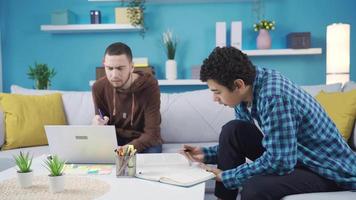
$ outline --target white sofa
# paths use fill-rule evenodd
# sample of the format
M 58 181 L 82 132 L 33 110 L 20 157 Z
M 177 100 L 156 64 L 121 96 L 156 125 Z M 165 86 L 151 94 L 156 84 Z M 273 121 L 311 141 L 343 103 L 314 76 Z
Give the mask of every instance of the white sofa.
M 208 89 L 189 92 L 167 94 L 162 92 L 161 97 L 161 115 L 162 117 L 161 130 L 162 137 L 164 141 L 163 148 L 163 152 L 176 152 L 181 148 L 182 144 L 191 144 L 201 146 L 208 146 L 217 144 L 220 131 L 222 125 L 235 118 L 233 109 L 219 105 L 212 101 L 212 94 Z M 92 98 L 90 91 L 83 92 L 34 90 L 28 89 L 13 85 L 11 88 L 11 93 L 23 94 L 40 95 L 57 92 L 62 93 L 62 97 L 67 120 L 70 125 L 81 125 L 90 124 L 94 113 Z M 38 146 L 4 151 L 0 151 L 0 171 L 10 167 L 14 165 L 12 155 L 17 154 L 20 150 L 25 151 L 29 151 L 35 156 L 49 153 L 49 146 Z M 309 86 L 302 87 L 313 96 L 322 90 L 329 92 L 356 89 L 356 83 L 350 82 L 342 88 L 341 84 Z M 292 195 L 282 199 L 286 200 L 313 199 L 325 199 L 322 194 L 313 194 L 315 196 L 308 196 L 312 194 L 304 194 L 305 196 Z M 212 181 L 207 183 L 207 192 L 206 199 L 215 199 L 213 195 L 214 182 Z M 350 195 L 356 199 L 356 193 L 348 192 L 343 192 L 337 195 L 339 200 L 343 198 L 350 199 Z M 4 125 L 0 122 L 0 147 L 4 142 Z M 350 144 L 355 149 L 356 139 L 355 132 L 350 140 Z M 2 116 L 0 113 L 0 121 L 3 121 Z

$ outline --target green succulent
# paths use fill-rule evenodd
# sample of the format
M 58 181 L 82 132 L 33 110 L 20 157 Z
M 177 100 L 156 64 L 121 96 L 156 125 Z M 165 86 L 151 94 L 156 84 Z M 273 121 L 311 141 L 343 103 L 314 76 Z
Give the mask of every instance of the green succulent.
M 56 74 L 56 73 L 53 67 L 51 70 L 47 65 L 48 64 L 39 64 L 35 62 L 34 67 L 30 66 L 29 65 L 29 70 L 27 74 L 29 78 L 30 79 L 35 80 L 35 88 L 38 89 L 48 89 L 48 88 L 51 84 L 51 80 Z
M 30 157 L 28 152 L 25 154 L 20 151 L 20 154 L 14 157 L 16 164 L 19 169 L 18 171 L 22 173 L 32 172 L 31 168 L 33 156 L 31 157 Z
M 61 176 L 64 170 L 65 162 L 65 161 L 60 160 L 58 156 L 56 155 L 52 156 L 47 157 L 47 160 L 44 161 L 46 169 L 50 172 L 50 176 Z

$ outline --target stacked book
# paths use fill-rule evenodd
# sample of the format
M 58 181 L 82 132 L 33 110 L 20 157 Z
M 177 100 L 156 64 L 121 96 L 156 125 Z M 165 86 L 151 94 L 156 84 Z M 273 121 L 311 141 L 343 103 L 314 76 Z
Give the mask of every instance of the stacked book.
M 137 58 L 133 58 L 133 62 L 135 69 L 135 71 L 142 71 L 148 73 L 154 74 L 154 73 L 151 67 L 149 66 L 148 59 L 147 57 L 135 57 Z

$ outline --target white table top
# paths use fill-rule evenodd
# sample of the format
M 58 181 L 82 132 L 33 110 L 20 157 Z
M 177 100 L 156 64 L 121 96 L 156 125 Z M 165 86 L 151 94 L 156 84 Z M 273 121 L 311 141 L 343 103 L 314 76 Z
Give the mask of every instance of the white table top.
M 84 175 L 93 178 L 97 178 L 105 181 L 110 184 L 111 187 L 109 192 L 97 199 L 103 200 L 114 199 L 123 199 L 128 198 L 131 200 L 154 199 L 157 200 L 163 199 L 161 200 L 179 200 L 183 199 L 188 200 L 204 200 L 205 182 L 191 187 L 182 187 L 159 183 L 158 182 L 143 180 L 135 178 L 116 178 L 115 168 L 112 172 L 110 175 Z M 48 174 L 47 170 L 43 167 L 43 160 L 45 160 L 45 156 L 41 156 L 33 159 L 32 168 L 35 176 Z M 0 182 L 12 178 L 16 177 L 16 168 L 14 167 L 1 172 L 0 173 Z

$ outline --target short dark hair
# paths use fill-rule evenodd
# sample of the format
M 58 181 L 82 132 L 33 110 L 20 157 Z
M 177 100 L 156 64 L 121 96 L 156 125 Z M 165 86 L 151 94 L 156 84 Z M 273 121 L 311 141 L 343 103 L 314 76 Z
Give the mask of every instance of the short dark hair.
M 110 45 L 106 48 L 104 56 L 107 55 L 123 55 L 123 54 L 127 56 L 130 61 L 132 61 L 132 52 L 130 48 L 130 47 L 125 44 L 121 42 L 117 42 Z
M 254 81 L 256 75 L 256 71 L 255 67 L 250 60 L 246 54 L 237 49 L 233 47 L 216 47 L 209 56 L 204 61 L 200 71 L 200 77 L 201 81 L 205 82 L 210 79 L 214 80 L 219 84 L 226 87 L 231 91 L 235 89 L 234 81 L 237 79 L 242 79 L 246 85 L 252 85 Z

